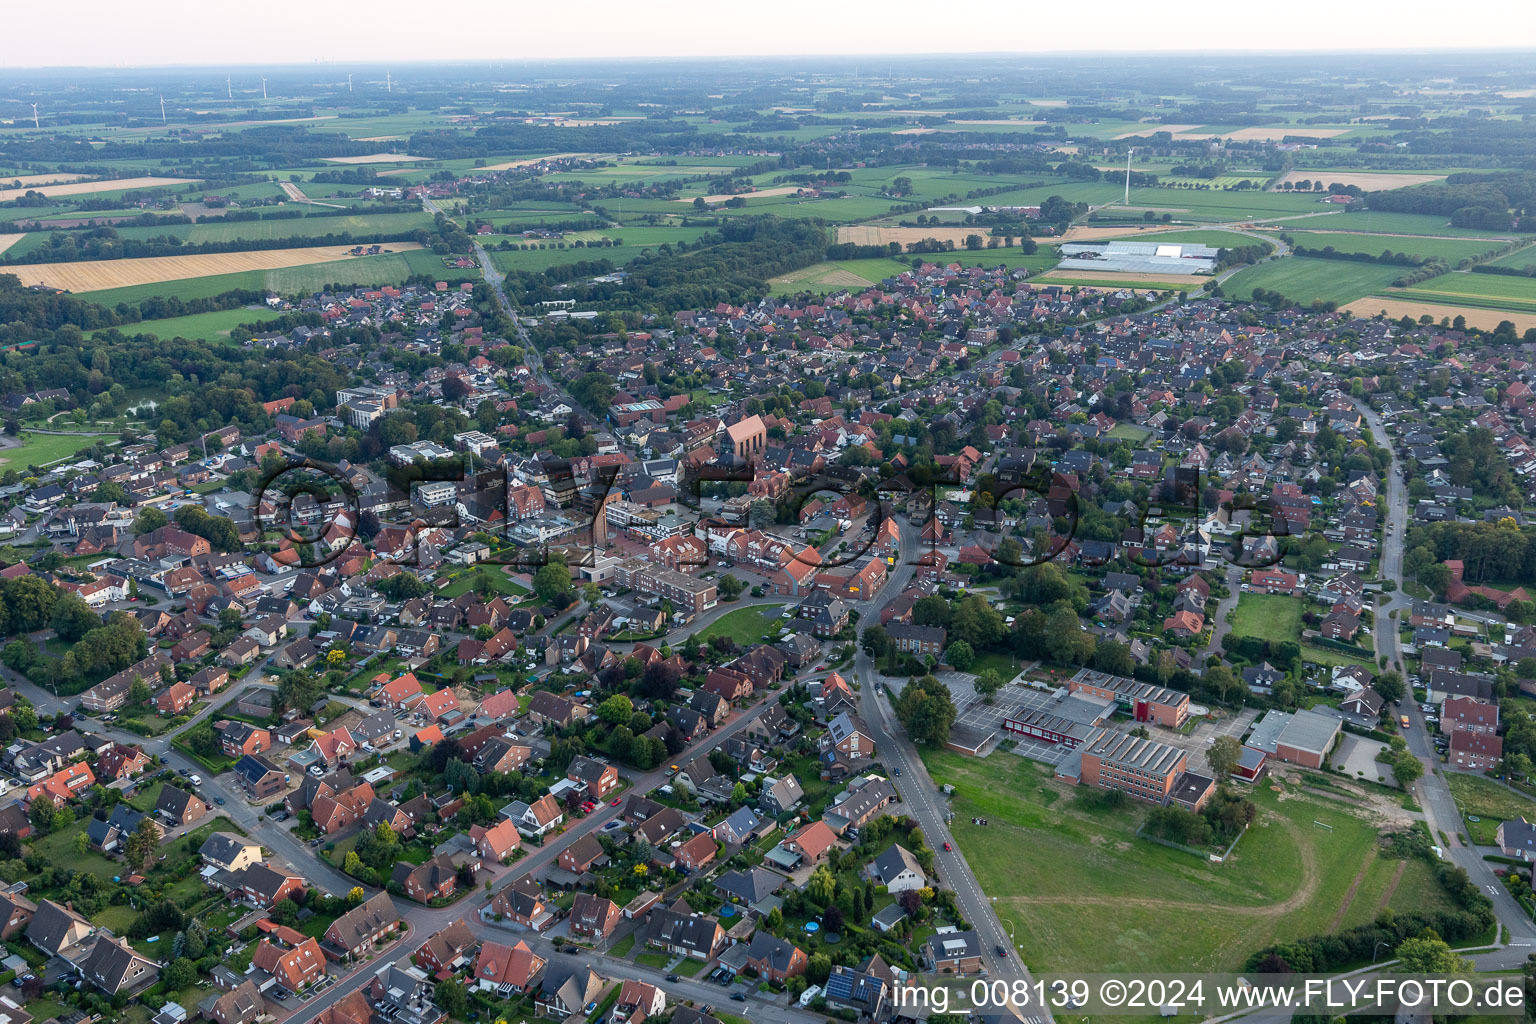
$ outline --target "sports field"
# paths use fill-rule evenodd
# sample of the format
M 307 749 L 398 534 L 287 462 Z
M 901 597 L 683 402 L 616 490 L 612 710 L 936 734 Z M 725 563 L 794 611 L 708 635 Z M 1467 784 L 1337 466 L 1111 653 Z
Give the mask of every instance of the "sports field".
M 1294 303 L 1308 304 L 1314 301 L 1332 301 L 1342 304 L 1386 288 L 1404 272 L 1404 268 L 1385 265 L 1292 257 L 1265 262 L 1238 272 L 1222 286 L 1229 297 L 1247 299 L 1255 288 L 1281 293 Z
M 1148 808 L 1132 800 L 1125 809 L 1108 810 L 1084 801 L 1084 791 L 1053 779 L 1048 768 L 1003 751 L 981 760 L 945 751 L 924 754 L 935 783 L 955 785 L 953 834 L 1028 966 L 1038 971 L 1228 971 L 1238 969 L 1247 955 L 1266 944 L 1369 922 L 1384 908 L 1400 910 L 1445 908 L 1447 900 L 1422 863 L 1393 861 L 1377 854 L 1378 825 L 1357 809 L 1366 800 L 1313 796 L 1284 781 L 1278 794 L 1270 781 L 1251 794 L 1259 809 L 1258 821 L 1224 864 L 1213 865 L 1186 853 L 1134 838 Z M 971 825 L 972 817 L 986 817 L 988 826 Z
M 80 451 L 93 445 L 104 438 L 77 434 L 51 434 L 31 433 L 23 431 L 20 446 L 0 448 L 0 472 L 13 468 L 21 471 L 32 465 L 44 467 L 70 458 Z
M 350 246 L 322 246 L 270 250 L 50 264 L 14 265 L 7 270 L 17 275 L 23 285 L 43 284 L 73 292 L 85 292 L 178 280 L 366 258 L 349 255 Z M 420 249 L 417 243 L 391 243 L 386 247 L 397 252 Z

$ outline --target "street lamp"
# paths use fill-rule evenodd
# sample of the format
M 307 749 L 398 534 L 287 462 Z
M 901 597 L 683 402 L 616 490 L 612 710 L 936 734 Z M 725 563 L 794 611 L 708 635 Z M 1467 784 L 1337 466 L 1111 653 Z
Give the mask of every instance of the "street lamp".
M 1374 964 L 1377 960 L 1377 956 L 1380 948 L 1384 946 L 1390 947 L 1390 943 L 1383 941 L 1377 943 L 1373 950 L 1372 964 Z

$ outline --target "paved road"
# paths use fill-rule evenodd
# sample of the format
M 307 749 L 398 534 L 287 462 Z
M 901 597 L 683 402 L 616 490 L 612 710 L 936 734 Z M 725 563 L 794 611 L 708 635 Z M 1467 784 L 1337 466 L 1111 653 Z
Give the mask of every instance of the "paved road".
M 1425 773 L 1416 785 L 1418 799 L 1433 837 L 1440 844 L 1442 835 L 1450 840 L 1445 856 L 1466 870 L 1471 880 L 1491 898 L 1497 919 L 1510 930 L 1510 947 L 1488 956 L 1502 966 L 1517 966 L 1536 945 L 1536 924 L 1498 881 L 1481 848 L 1460 843 L 1457 835 L 1463 831 L 1463 821 L 1445 779 L 1446 768 L 1440 761 L 1417 703 L 1408 695 L 1396 711 L 1407 715 L 1411 723 L 1406 735 L 1409 750 L 1425 765 Z M 1402 589 L 1402 561 L 1407 518 L 1407 491 L 1399 460 L 1380 416 L 1359 400 L 1355 400 L 1376 442 L 1392 452 L 1385 497 L 1386 529 L 1380 563 L 1382 578 L 1398 581 L 1398 590 L 1379 596 L 1375 612 L 1376 627 L 1373 634 L 1378 658 L 1386 657 L 1388 665 L 1401 671 L 1404 663 L 1397 626 L 1411 610 L 1411 600 Z M 1395 609 L 1399 618 L 1389 618 Z

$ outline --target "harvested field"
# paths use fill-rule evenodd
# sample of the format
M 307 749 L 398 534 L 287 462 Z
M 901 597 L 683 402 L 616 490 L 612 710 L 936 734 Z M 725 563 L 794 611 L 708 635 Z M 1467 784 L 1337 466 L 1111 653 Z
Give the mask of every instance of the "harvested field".
M 0 234 L 0 253 L 4 253 L 9 247 L 26 236 L 21 233 L 12 233 L 10 234 Z
M 88 181 L 79 181 L 38 187 L 32 190 L 51 197 L 85 194 L 191 183 L 200 179 L 145 176 L 141 177 Z M 0 193 L 0 202 L 12 201 L 28 190 L 11 189 Z
M 77 181 L 87 177 L 87 175 L 74 173 L 46 173 L 42 174 L 23 175 L 6 178 L 0 178 L 0 190 L 16 187 L 25 188 L 41 185 L 63 183 Z
M 381 135 L 377 136 L 363 137 L 354 140 L 360 142 L 389 142 L 406 140 L 409 136 L 401 135 Z
M 971 228 L 933 227 L 881 227 L 866 225 L 844 225 L 837 228 L 837 242 L 842 243 L 851 243 L 859 245 L 886 245 L 894 241 L 904 245 L 931 238 L 941 242 L 952 241 L 958 246 L 962 246 L 967 235 L 984 234 L 982 230 Z
M 890 134 L 897 135 L 921 135 L 934 133 L 938 131 L 937 129 L 922 127 L 912 127 L 894 131 Z
M 321 246 L 256 251 L 12 266 L 6 271 L 17 275 L 23 285 L 44 284 L 74 292 L 83 292 L 257 270 L 267 270 L 351 259 L 349 246 Z M 419 249 L 418 243 L 389 243 L 388 251 L 397 252 Z
M 747 193 L 706 195 L 702 197 L 707 203 L 719 203 L 738 197 L 746 199 L 770 197 L 791 194 L 799 190 L 799 186 L 784 186 L 775 188 L 765 189 Z M 691 197 L 674 200 L 675 202 L 691 204 L 695 199 Z
M 1000 119 L 956 119 L 950 123 L 968 125 L 1005 126 L 1036 126 L 1046 123 L 1038 120 Z
M 1093 241 L 1112 238 L 1126 240 L 1133 240 L 1137 237 L 1162 231 L 1180 230 L 1180 226 L 1172 225 L 1161 225 L 1140 230 L 1132 224 L 1113 227 L 1075 226 L 1070 228 L 1062 235 L 1049 239 L 1038 239 L 1040 243 L 1078 242 Z
M 406 154 L 380 153 L 350 157 L 322 158 L 327 162 L 342 164 L 366 164 L 421 161 L 431 159 L 424 156 Z
M 1226 133 L 1221 137 L 1235 141 L 1262 141 L 1290 136 L 1317 138 L 1332 138 L 1347 133 L 1350 128 L 1319 128 L 1286 124 L 1282 125 L 1247 127 Z
M 604 155 L 594 154 L 566 152 L 534 157 L 505 161 L 473 169 L 475 171 L 493 172 L 518 168 L 532 165 L 549 160 L 575 158 L 580 157 L 594 159 L 603 159 Z
M 1445 175 L 1426 174 L 1334 171 L 1323 169 L 1313 171 L 1293 170 L 1275 182 L 1276 186 L 1283 182 L 1294 182 L 1302 180 L 1323 181 L 1328 184 L 1353 185 L 1367 191 L 1388 190 L 1443 180 Z
M 1122 133 L 1113 137 L 1115 139 L 1149 136 L 1155 133 L 1165 131 L 1175 135 L 1180 133 L 1193 131 L 1201 126 L 1193 124 L 1146 124 L 1138 128 Z
M 1536 313 L 1442 304 L 1384 298 L 1380 296 L 1368 296 L 1347 304 L 1347 308 L 1359 316 L 1372 316 L 1383 311 L 1391 318 L 1399 318 L 1405 315 L 1416 319 L 1428 313 L 1436 322 L 1445 317 L 1454 320 L 1458 315 L 1464 317 L 1468 326 L 1491 331 L 1502 321 L 1508 320 L 1514 323 L 1518 332 L 1536 326 Z

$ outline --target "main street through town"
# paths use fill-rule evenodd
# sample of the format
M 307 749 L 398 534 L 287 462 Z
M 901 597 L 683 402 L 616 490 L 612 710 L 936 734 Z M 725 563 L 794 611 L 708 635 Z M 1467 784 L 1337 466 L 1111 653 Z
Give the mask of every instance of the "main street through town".
M 1463 820 L 1445 778 L 1446 766 L 1442 765 L 1430 739 L 1429 728 L 1410 690 L 1397 710 L 1411 721 L 1405 737 L 1410 751 L 1425 765 L 1425 771 L 1415 788 L 1429 831 L 1447 858 L 1467 871 L 1470 880 L 1491 898 L 1497 918 L 1509 931 L 1508 946 L 1498 952 L 1475 957 L 1481 969 L 1519 966 L 1536 947 L 1536 924 L 1500 883 L 1480 849 L 1462 842 Z M 1412 599 L 1402 588 L 1402 561 L 1408 519 L 1407 490 L 1399 459 L 1381 417 L 1362 402 L 1356 402 L 1377 444 L 1392 452 L 1384 500 L 1386 512 L 1385 534 L 1380 562 L 1380 578 L 1398 582 L 1397 588 L 1379 596 L 1375 611 L 1375 648 L 1378 660 L 1385 658 L 1387 666 L 1401 671 L 1404 663 L 1399 628 L 1411 611 Z

